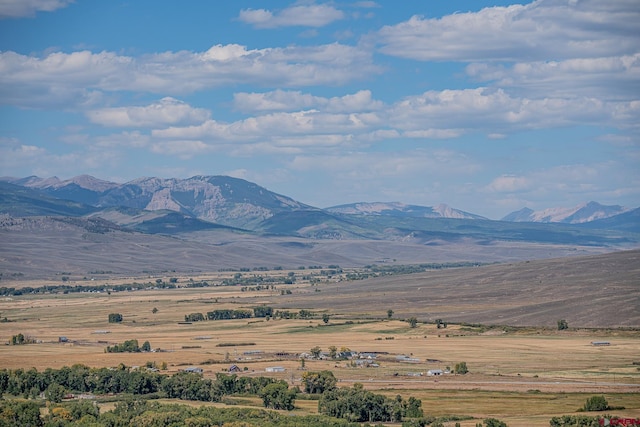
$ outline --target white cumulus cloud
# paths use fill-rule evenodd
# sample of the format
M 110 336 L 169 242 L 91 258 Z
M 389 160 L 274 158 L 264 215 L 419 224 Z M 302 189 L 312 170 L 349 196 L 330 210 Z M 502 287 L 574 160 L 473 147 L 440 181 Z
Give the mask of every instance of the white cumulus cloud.
M 75 0 L 0 0 L 0 19 L 5 18 L 11 18 L 30 17 L 41 11 L 47 12 L 51 12 L 58 9 L 66 7 Z
M 204 52 L 190 52 L 184 51 L 150 54 L 137 57 L 124 56 L 111 52 L 93 53 L 87 50 L 69 53 L 57 52 L 41 57 L 29 56 L 10 51 L 0 53 L 0 103 L 22 107 L 57 107 L 85 105 L 95 100 L 100 92 L 123 91 L 169 94 L 183 94 L 232 84 L 250 84 L 269 87 L 297 87 L 323 85 L 337 85 L 361 78 L 363 74 L 380 72 L 379 67 L 373 64 L 370 53 L 351 46 L 335 43 L 321 46 L 293 46 L 252 50 L 240 45 L 215 46 Z
M 587 58 L 576 58 L 559 61 L 549 61 L 519 62 L 509 66 L 486 63 L 472 63 L 466 67 L 467 74 L 478 81 L 492 82 L 492 85 L 530 96 L 538 96 L 542 93 L 546 96 L 563 97 L 570 97 L 589 96 L 612 100 L 626 100 L 637 99 L 640 92 L 640 53 L 611 57 Z
M 210 115 L 209 111 L 204 109 L 194 108 L 183 102 L 170 97 L 165 97 L 159 101 L 146 106 L 134 106 L 106 108 L 91 110 L 86 113 L 91 122 L 110 127 L 139 127 L 154 128 L 180 124 L 185 125 L 200 123 L 208 119 Z
M 383 108 L 383 102 L 373 99 L 371 91 L 367 90 L 359 91 L 353 94 L 348 94 L 341 97 L 336 97 L 330 98 L 315 96 L 297 91 L 291 91 L 277 90 L 273 91 L 260 93 L 238 93 L 234 94 L 234 105 L 236 109 L 245 112 L 272 111 L 292 111 L 301 109 L 322 108 L 326 111 L 331 112 L 344 112 L 371 111 Z
M 344 18 L 344 13 L 330 5 L 326 4 L 311 4 L 307 5 L 294 5 L 276 12 L 263 9 L 242 9 L 238 19 L 243 22 L 250 24 L 257 28 L 272 28 L 292 26 L 321 27 L 325 26 L 333 22 Z
M 638 53 L 640 46 L 637 24 L 640 20 L 640 8 L 635 0 L 602 1 L 598 0 L 585 0 L 574 2 L 563 0 L 538 0 L 528 4 L 485 8 L 477 12 L 459 13 L 431 19 L 415 15 L 407 21 L 395 25 L 383 27 L 378 33 L 381 51 L 389 55 L 425 61 L 431 60 L 474 61 L 540 61 L 538 60 L 600 57 Z

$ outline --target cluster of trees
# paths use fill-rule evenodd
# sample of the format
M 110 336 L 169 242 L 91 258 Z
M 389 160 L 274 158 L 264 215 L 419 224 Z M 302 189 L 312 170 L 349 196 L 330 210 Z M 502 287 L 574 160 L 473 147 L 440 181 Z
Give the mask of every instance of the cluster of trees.
M 600 421 L 601 417 L 595 416 L 569 415 L 564 415 L 551 418 L 550 423 L 550 427 L 597 427 L 601 426 Z
M 21 333 L 12 336 L 11 341 L 11 345 L 21 345 L 34 343 L 35 341 L 34 339 Z
M 0 370 L 0 398 L 4 393 L 25 398 L 36 398 L 43 392 L 62 390 L 62 396 L 70 392 L 78 393 L 113 394 L 127 393 L 132 395 L 173 398 L 200 401 L 220 401 L 225 396 L 233 394 L 244 394 L 259 395 L 263 388 L 274 383 L 286 385 L 286 382 L 267 377 L 248 377 L 218 373 L 214 380 L 195 373 L 181 372 L 171 375 L 162 374 L 145 369 L 132 369 L 121 364 L 116 368 L 92 368 L 78 364 L 71 367 L 64 367 L 58 370 L 50 369 L 40 372 L 33 368 L 28 370 Z
M 51 294 L 58 293 L 66 294 L 71 293 L 94 292 L 120 292 L 141 290 L 155 288 L 172 289 L 176 288 L 176 283 L 166 283 L 161 281 L 161 283 L 139 283 L 135 282 L 130 284 L 120 284 L 122 285 L 109 284 L 70 285 L 65 284 L 59 285 L 46 285 L 39 287 L 22 287 L 17 289 L 13 287 L 0 287 L 0 296 L 16 296 L 32 294 Z M 185 287 L 192 287 L 191 284 L 185 284 Z
M 426 263 L 414 265 L 366 265 L 364 271 L 352 272 L 346 273 L 345 278 L 348 280 L 361 280 L 373 277 L 387 276 L 391 275 L 410 274 L 422 272 L 430 270 L 434 270 L 454 268 L 480 266 L 483 263 L 471 262 L 453 262 L 451 263 Z
M 314 313 L 308 310 L 302 309 L 297 312 L 293 312 L 285 310 L 273 310 L 273 308 L 268 306 L 256 306 L 252 310 L 234 309 L 217 309 L 206 313 L 206 317 L 203 313 L 192 313 L 185 315 L 185 322 L 195 322 L 207 320 L 219 320 L 242 319 L 255 317 L 256 318 L 269 318 L 294 319 L 308 319 L 313 317 Z M 329 319 L 329 315 L 325 314 L 323 318 L 324 323 L 328 323 Z
M 326 370 L 318 372 L 304 372 L 302 376 L 302 383 L 306 393 L 320 395 L 319 404 L 319 412 L 333 417 L 342 418 L 356 422 L 374 422 L 391 421 L 398 422 L 407 417 L 415 418 L 422 417 L 421 401 L 412 397 L 407 402 L 399 395 L 392 399 L 364 390 L 361 384 L 355 384 L 353 388 L 337 388 L 337 380 L 332 372 Z
M 267 276 L 255 275 L 245 276 L 240 273 L 236 273 L 233 278 L 226 278 L 221 281 L 221 285 L 226 286 L 230 286 L 243 285 L 244 290 L 250 290 L 275 289 L 275 284 L 291 284 L 295 283 L 295 273 L 290 272 L 285 276 Z
M 0 370 L 0 397 L 5 393 L 26 398 L 35 398 L 52 387 L 62 387 L 65 392 L 108 394 L 128 393 L 138 395 L 158 392 L 162 379 L 170 377 L 146 370 L 133 370 L 121 364 L 116 368 L 90 368 L 84 365 L 77 364 L 70 367 L 64 367 L 60 369 L 53 369 L 49 368 L 41 372 L 34 369 Z
M 394 399 L 365 390 L 361 384 L 357 383 L 351 388 L 335 388 L 325 391 L 320 397 L 318 404 L 318 410 L 322 414 L 355 422 L 401 422 L 405 417 L 418 418 L 423 416 L 422 405 L 421 401 L 412 397 L 407 401 L 399 395 Z
M 201 313 L 191 313 L 185 316 L 185 322 L 195 322 L 207 320 L 221 320 L 238 319 L 251 318 L 253 315 L 252 311 L 246 310 L 218 309 L 206 313 L 206 317 Z
M 200 427 L 221 425 L 251 427 L 292 427 L 302 425 L 312 427 L 372 427 L 367 424 L 363 426 L 359 423 L 355 423 L 320 415 L 299 416 L 293 417 L 275 412 L 259 409 L 235 408 L 194 407 L 178 404 L 162 404 L 153 401 L 133 400 L 125 400 L 116 404 L 114 409 L 103 413 L 91 402 L 71 402 L 50 406 L 48 415 L 41 415 L 39 404 L 33 401 L 24 401 L 6 400 L 0 402 L 0 425 L 8 427 L 71 427 L 104 426 L 179 426 Z
M 319 372 L 304 372 L 302 376 L 302 383 L 304 386 L 304 392 L 311 394 L 321 394 L 328 390 L 332 390 L 336 388 L 337 380 L 331 371 L 324 370 Z
M 297 395 L 297 391 L 289 388 L 285 381 L 281 383 L 276 383 L 270 384 L 264 387 L 259 394 L 263 401 L 264 406 L 268 408 L 284 410 L 293 410 L 295 406 L 295 399 Z
M 105 350 L 106 353 L 110 353 L 139 352 L 147 352 L 151 351 L 151 346 L 149 341 L 145 341 L 140 347 L 137 339 L 124 341 L 123 343 L 112 346 L 107 346 Z

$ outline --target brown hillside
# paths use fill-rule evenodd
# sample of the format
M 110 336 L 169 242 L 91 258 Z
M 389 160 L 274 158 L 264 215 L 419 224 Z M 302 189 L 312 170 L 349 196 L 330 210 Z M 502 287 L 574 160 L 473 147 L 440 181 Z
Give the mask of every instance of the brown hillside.
M 438 318 L 451 322 L 460 322 L 522 326 L 537 325 L 556 326 L 559 319 L 566 319 L 570 327 L 640 327 L 640 251 L 634 250 L 601 255 L 541 260 L 468 268 L 445 270 L 338 283 L 323 286 L 320 292 L 292 295 L 285 306 L 310 308 L 344 314 L 354 313 L 384 316 L 388 309 L 392 309 L 396 318 L 416 317 L 421 321 L 433 321 Z

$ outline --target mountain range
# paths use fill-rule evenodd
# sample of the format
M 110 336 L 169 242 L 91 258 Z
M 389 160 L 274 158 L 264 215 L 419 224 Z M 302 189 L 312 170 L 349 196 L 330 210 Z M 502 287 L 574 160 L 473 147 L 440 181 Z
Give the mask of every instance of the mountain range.
M 196 176 L 186 179 L 139 178 L 123 184 L 106 181 L 87 175 L 82 175 L 61 181 L 58 177 L 43 178 L 32 176 L 24 178 L 2 177 L 0 181 L 37 190 L 54 198 L 67 200 L 99 208 L 118 207 L 128 207 L 152 211 L 161 210 L 175 211 L 208 221 L 232 226 L 249 227 L 280 212 L 303 210 L 321 210 L 268 190 L 256 184 L 241 179 L 224 176 Z M 443 204 L 432 207 L 405 204 L 398 202 L 358 202 L 325 208 L 328 213 L 348 215 L 373 215 L 420 218 L 488 219 L 479 215 L 459 210 Z M 535 211 L 526 207 L 504 216 L 501 221 L 578 224 L 612 217 L 634 210 L 617 205 L 607 206 L 591 201 L 574 207 L 556 207 Z
M 633 210 L 618 205 L 606 206 L 592 201 L 569 208 L 550 208 L 539 211 L 534 211 L 528 208 L 524 208 L 518 211 L 513 212 L 501 219 L 504 221 L 527 222 L 558 223 L 579 224 L 613 217 Z
M 322 209 L 305 204 L 245 180 L 223 176 L 196 176 L 186 179 L 140 178 L 120 185 L 84 175 L 67 180 L 52 178 L 0 178 L 0 272 L 6 275 L 31 273 L 38 277 L 49 277 L 52 271 L 79 272 L 110 270 L 130 274 L 166 268 L 181 270 L 240 268 L 270 265 L 365 265 L 381 262 L 415 263 L 460 261 L 497 262 L 605 252 L 640 247 L 640 210 L 598 205 L 593 202 L 569 210 L 538 213 L 523 209 L 498 222 L 442 204 L 434 207 L 381 202 L 375 203 L 361 202 Z

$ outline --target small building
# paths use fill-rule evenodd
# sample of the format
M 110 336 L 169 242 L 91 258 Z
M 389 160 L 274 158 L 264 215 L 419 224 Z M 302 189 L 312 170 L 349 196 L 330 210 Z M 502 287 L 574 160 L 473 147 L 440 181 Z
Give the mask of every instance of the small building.
M 353 351 L 342 351 L 344 352 L 339 352 L 337 355 L 338 358 L 343 359 L 355 359 L 353 358 L 357 357 L 357 353 Z
M 190 368 L 186 368 L 182 371 L 186 372 L 191 373 L 203 373 L 203 369 L 199 367 L 188 367 Z
M 360 353 L 359 356 L 362 359 L 375 359 L 378 357 L 378 353 L 368 352 L 362 352 L 364 353 Z
M 417 358 L 410 357 L 405 355 L 400 355 L 396 356 L 396 361 L 404 362 L 417 363 L 421 361 Z
M 283 367 L 277 366 L 273 366 L 275 367 L 269 367 L 265 368 L 265 371 L 268 372 L 285 372 L 285 368 Z
M 610 344 L 610 342 L 606 341 L 593 341 L 590 343 L 594 346 L 609 346 Z
M 230 372 L 241 372 L 241 368 L 234 364 L 228 368 L 229 373 Z
M 428 370 L 427 373 L 428 376 L 438 376 L 443 375 L 444 372 L 442 370 L 438 369 L 431 369 L 433 370 Z

